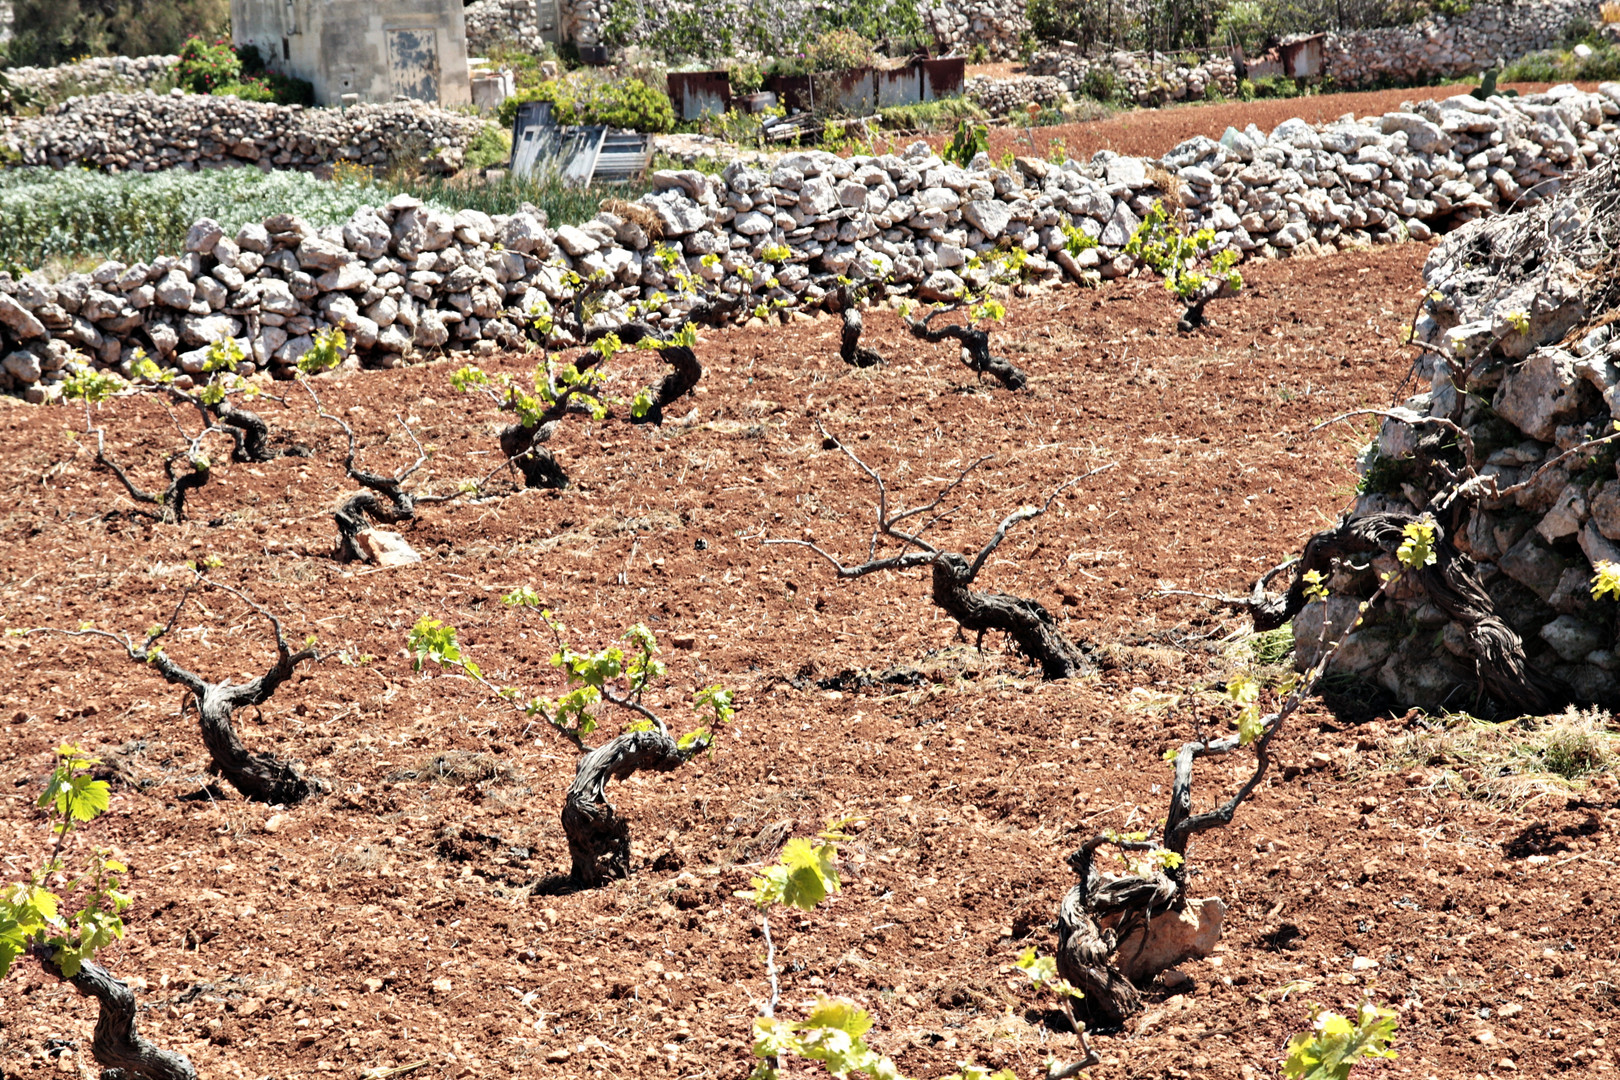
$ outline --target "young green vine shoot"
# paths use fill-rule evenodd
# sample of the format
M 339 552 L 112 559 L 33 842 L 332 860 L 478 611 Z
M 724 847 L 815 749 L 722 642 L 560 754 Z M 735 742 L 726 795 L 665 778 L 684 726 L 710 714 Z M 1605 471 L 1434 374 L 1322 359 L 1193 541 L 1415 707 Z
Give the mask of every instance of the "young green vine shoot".
M 1395 1010 L 1377 1008 L 1369 1002 L 1361 1002 L 1354 1020 L 1324 1009 L 1319 1005 L 1312 1008 L 1312 1030 L 1294 1035 L 1288 1043 L 1284 1074 L 1287 1080 L 1347 1080 L 1356 1062 L 1370 1058 L 1393 1059 L 1398 1055 L 1389 1047 L 1395 1037 L 1397 1022 Z
M 106 813 L 110 803 L 109 784 L 92 778 L 89 771 L 99 760 L 85 756 L 78 747 L 66 743 L 56 750 L 56 764 L 36 805 L 47 813 L 55 842 L 50 852 L 25 880 L 0 889 L 0 980 L 6 976 L 17 957 L 30 950 L 38 950 L 67 978 L 72 978 L 103 948 L 124 936 L 122 913 L 132 901 L 120 888 L 119 876 L 128 872 L 106 849 L 94 848 L 60 894 L 46 887 L 52 875 L 70 873 L 63 854 L 70 833 Z M 79 909 L 70 915 L 63 910 L 64 895 L 78 895 Z

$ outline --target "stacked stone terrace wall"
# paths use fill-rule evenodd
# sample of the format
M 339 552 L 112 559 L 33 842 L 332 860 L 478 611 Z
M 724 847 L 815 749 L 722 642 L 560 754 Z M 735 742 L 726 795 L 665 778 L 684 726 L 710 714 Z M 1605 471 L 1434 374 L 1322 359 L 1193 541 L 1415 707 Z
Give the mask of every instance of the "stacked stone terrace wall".
M 248 164 L 280 169 L 312 169 L 341 160 L 384 166 L 401 154 L 417 158 L 438 156 L 446 168 L 458 166 L 466 147 L 483 123 L 476 117 L 415 101 L 357 105 L 342 110 L 253 102 L 233 97 L 186 94 L 177 90 L 167 93 L 99 94 L 71 99 L 36 116 L 5 120 L 4 137 L 9 149 L 26 164 L 58 168 L 82 166 L 110 171 L 149 171 Z
M 1257 257 L 1309 254 L 1395 241 L 1549 196 L 1569 177 L 1616 155 L 1620 84 L 1605 84 L 1600 94 L 1564 87 L 1540 96 L 1420 102 L 1398 112 L 1315 127 L 1295 119 L 1270 132 L 1229 130 L 1221 141 L 1195 137 L 1157 162 L 1100 152 L 1088 163 L 1025 159 L 1003 171 L 982 154 L 970 169 L 946 164 L 921 142 L 902 155 L 844 158 L 822 152 L 789 153 L 768 166 L 735 163 L 719 176 L 686 170 L 654 174 L 656 189 L 620 214 L 603 212 L 586 224 L 551 229 L 537 212 L 492 218 L 471 210 L 451 215 L 403 196 L 323 230 L 282 214 L 227 237 L 209 221 L 192 229 L 185 256 L 132 265 L 111 263 L 55 283 L 0 278 L 0 388 L 45 401 L 76 364 L 127 371 L 137 348 L 181 372 L 196 372 L 207 344 L 226 335 L 240 340 L 251 369 L 285 374 L 322 327 L 342 327 L 361 356 L 388 366 L 407 356 L 519 344 L 525 315 L 568 301 L 567 271 L 612 282 L 604 319 L 621 318 L 626 305 L 678 290 L 657 249 L 671 247 L 689 272 L 717 287 L 791 310 L 819 306 L 837 274 L 883 277 L 893 293 L 946 301 L 966 284 L 985 284 L 972 256 L 1009 243 L 1030 252 L 1024 269 L 1038 281 L 1095 280 L 1131 273 L 1136 263 L 1122 250 L 1155 198 L 1179 199 L 1192 226 L 1210 225 L 1221 242 Z M 1065 224 L 1082 230 L 1098 244 L 1074 256 L 1066 249 Z M 786 262 L 762 266 L 767 250 L 787 248 Z M 654 320 L 679 317 L 679 301 L 667 303 Z

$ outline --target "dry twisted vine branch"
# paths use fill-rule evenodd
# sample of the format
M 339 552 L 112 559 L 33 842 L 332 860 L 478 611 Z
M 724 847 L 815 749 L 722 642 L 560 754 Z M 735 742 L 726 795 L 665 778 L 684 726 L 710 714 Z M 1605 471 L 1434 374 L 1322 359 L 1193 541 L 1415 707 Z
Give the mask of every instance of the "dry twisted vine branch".
M 935 511 L 988 456 L 969 464 L 926 503 L 890 514 L 888 487 L 880 475 L 844 444 L 833 437 L 817 422 L 825 443 L 841 450 L 877 488 L 876 522 L 869 541 L 867 562 L 850 566 L 812 540 L 781 538 L 762 541 L 768 545 L 789 545 L 807 548 L 831 564 L 840 579 L 857 579 L 877 572 L 927 566 L 932 568 L 932 600 L 965 630 L 977 632 L 980 647 L 985 633 L 996 629 L 1009 635 L 1023 654 L 1040 665 L 1045 679 L 1068 678 L 1092 669 L 1083 647 L 1069 640 L 1057 627 L 1056 620 L 1038 602 L 1002 593 L 976 592 L 970 590 L 991 554 L 1001 545 L 1012 526 L 1043 516 L 1064 490 L 1113 466 L 1113 462 L 1059 484 L 1040 507 L 1025 507 L 1008 515 L 971 560 L 962 554 L 941 549 L 924 539 L 922 534 L 953 511 L 942 512 L 911 532 L 899 527 L 905 521 Z M 898 543 L 902 550 L 880 559 L 877 548 L 886 542 Z
M 294 763 L 247 750 L 235 731 L 231 715 L 239 708 L 264 704 L 305 660 L 320 661 L 315 649 L 307 647 L 294 652 L 287 643 L 279 617 L 241 590 L 193 571 L 194 579 L 188 583 L 167 622 L 150 630 L 138 645 L 132 636 L 87 626 L 73 631 L 54 627 L 31 628 L 25 634 L 52 634 L 73 638 L 95 637 L 109 640 L 122 647 L 129 660 L 154 668 L 165 680 L 188 691 L 197 710 L 202 737 L 211 759 L 211 770 L 226 779 L 249 799 L 270 804 L 294 805 L 323 787 L 320 782 L 306 778 Z M 185 605 L 197 589 L 207 586 L 219 589 L 239 599 L 269 623 L 274 636 L 277 658 L 265 673 L 245 683 L 211 682 L 171 659 L 157 644 L 173 630 Z

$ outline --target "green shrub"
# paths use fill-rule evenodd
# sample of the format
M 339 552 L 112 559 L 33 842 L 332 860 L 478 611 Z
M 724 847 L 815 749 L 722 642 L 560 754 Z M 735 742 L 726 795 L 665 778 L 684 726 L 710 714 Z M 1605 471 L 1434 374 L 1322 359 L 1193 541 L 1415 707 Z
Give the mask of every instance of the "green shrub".
M 484 124 L 470 142 L 466 150 L 465 161 L 466 168 L 476 171 L 487 167 L 507 164 L 511 157 L 511 143 L 510 128 L 494 124 Z
M 286 171 L 264 173 L 252 168 L 209 170 L 194 174 L 180 171 L 109 175 L 85 169 L 14 168 L 0 171 L 0 265 L 15 269 L 33 269 L 53 260 L 77 260 L 86 257 L 149 260 L 161 254 L 179 254 L 190 225 L 200 217 L 212 217 L 231 235 L 243 225 L 280 212 L 296 213 L 317 227 L 344 222 L 357 208 L 383 204 L 393 192 L 368 184 L 334 185 L 306 173 Z
M 834 72 L 850 70 L 869 65 L 873 59 L 873 43 L 856 31 L 848 29 L 839 29 L 821 33 L 804 52 L 811 72 Z
M 249 79 L 245 81 L 228 83 L 215 88 L 212 93 L 216 96 L 233 96 L 246 100 L 262 102 L 274 102 L 276 99 L 274 91 L 264 83 L 255 79 Z
M 1301 95 L 1301 89 L 1295 81 L 1287 76 L 1279 75 L 1275 76 L 1266 76 L 1254 81 L 1254 96 L 1264 99 L 1268 98 L 1283 99 L 1297 97 Z
M 948 161 L 966 168 L 978 154 L 988 152 L 988 129 L 986 125 L 977 123 L 970 119 L 963 119 L 958 123 L 951 141 L 942 152 L 942 156 Z
M 675 117 L 668 95 L 636 79 L 609 80 L 588 72 L 573 72 L 561 78 L 544 82 L 503 102 L 496 113 L 503 124 L 510 128 L 520 104 L 532 101 L 551 102 L 557 122 L 564 125 L 590 125 L 599 124 L 651 133 L 663 133 L 674 129 Z
M 1594 47 L 1591 55 L 1583 60 L 1570 51 L 1551 50 L 1528 54 L 1507 65 L 1500 75 L 1499 82 L 1520 82 L 1609 81 L 1620 77 L 1620 49 L 1606 42 Z
M 234 49 L 241 65 L 240 78 L 230 85 L 245 87 L 248 91 L 239 93 L 224 87 L 215 90 L 216 95 L 228 93 L 253 100 L 272 101 L 281 104 L 311 105 L 315 103 L 313 86 L 310 82 L 279 73 L 268 68 L 257 47 L 250 43 Z
M 242 71 L 241 60 L 228 42 L 220 40 L 209 43 L 195 36 L 188 39 L 181 48 L 176 73 L 177 85 L 191 93 L 210 94 L 222 86 L 239 83 Z
M 1117 93 L 1116 74 L 1113 69 L 1095 64 L 1088 69 L 1081 88 L 1083 94 L 1101 102 L 1113 102 Z
M 759 91 L 763 85 L 764 75 L 759 65 L 746 61 L 740 61 L 732 66 L 728 72 L 730 87 L 734 95 L 747 95 Z
M 958 97 L 885 108 L 879 111 L 880 126 L 886 129 L 908 131 L 931 131 L 953 126 L 962 119 L 984 120 L 988 117 L 984 109 L 965 97 Z

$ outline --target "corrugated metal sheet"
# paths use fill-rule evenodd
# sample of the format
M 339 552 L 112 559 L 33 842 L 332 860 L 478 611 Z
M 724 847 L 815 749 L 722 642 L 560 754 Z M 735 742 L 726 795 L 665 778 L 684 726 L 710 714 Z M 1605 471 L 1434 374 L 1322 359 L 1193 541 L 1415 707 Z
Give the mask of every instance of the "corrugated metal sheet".
M 864 67 L 842 72 L 817 73 L 813 76 L 771 77 L 767 84 L 789 111 L 839 111 L 865 116 L 879 108 L 897 106 L 960 96 L 965 82 L 965 58 L 954 57 L 934 60 L 917 58 L 893 67 Z
M 966 58 L 958 56 L 938 59 L 918 59 L 913 62 L 919 73 L 919 101 L 930 101 L 961 96 L 965 83 Z
M 557 175 L 565 184 L 578 186 L 633 181 L 644 173 L 653 155 L 653 137 L 643 133 L 613 131 L 604 126 L 560 127 L 555 124 L 550 102 L 528 102 L 520 106 L 513 127 L 513 150 L 510 166 L 512 175 L 523 178 Z
M 716 116 L 724 114 L 731 107 L 732 97 L 728 73 L 723 70 L 696 72 L 671 72 L 667 78 L 668 93 L 676 114 L 683 120 L 698 120 L 706 114 Z
M 1325 35 L 1313 35 L 1312 36 L 1283 43 L 1278 49 L 1283 74 L 1294 79 L 1309 79 L 1321 76 L 1325 66 Z

